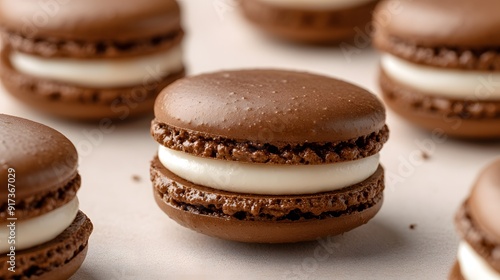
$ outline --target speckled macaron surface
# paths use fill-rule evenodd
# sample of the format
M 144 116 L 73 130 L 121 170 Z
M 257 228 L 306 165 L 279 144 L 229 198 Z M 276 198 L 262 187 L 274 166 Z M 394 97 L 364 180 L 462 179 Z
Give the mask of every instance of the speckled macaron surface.
M 3 45 L 0 76 L 4 85 L 11 94 L 21 101 L 46 113 L 62 117 L 83 120 L 99 120 L 103 118 L 124 119 L 145 114 L 151 112 L 155 98 L 162 88 L 184 75 L 181 42 L 184 34 L 180 22 L 180 8 L 176 1 L 145 0 L 140 3 L 135 2 L 84 0 L 51 2 L 2 0 L 0 4 L 0 26 Z
M 212 236 L 244 242 L 281 243 L 309 240 L 322 236 L 341 233 L 363 224 L 373 217 L 382 205 L 384 184 L 383 171 L 378 162 L 378 153 L 388 138 L 384 107 L 372 94 L 351 84 L 320 75 L 291 71 L 258 69 L 250 70 L 225 71 L 194 76 L 177 81 L 162 91 L 157 100 L 151 130 L 153 137 L 160 145 L 158 155 L 152 162 L 151 173 L 156 201 L 162 210 L 181 225 Z M 317 175 L 315 182 L 306 181 L 313 173 Z M 357 176 L 352 176 L 348 170 L 357 170 Z M 340 181 L 332 180 L 336 171 Z
M 77 209 L 79 204 L 76 194 L 82 182 L 77 170 L 77 152 L 72 143 L 60 133 L 44 125 L 17 117 L 0 114 L 0 174 L 1 186 L 0 195 L 2 199 L 0 203 L 0 236 L 3 240 L 0 246 L 0 278 L 5 279 L 50 279 L 68 279 L 80 266 L 84 260 L 87 250 L 87 243 L 93 227 L 87 216 Z
M 440 130 L 451 136 L 472 139 L 500 139 L 500 73 L 499 37 L 500 21 L 494 12 L 500 8 L 498 1 L 490 0 L 468 1 L 433 1 L 429 0 L 417 1 L 406 1 L 386 0 L 381 3 L 374 15 L 374 23 L 375 27 L 374 44 L 382 52 L 380 82 L 385 102 L 395 112 L 412 123 L 427 130 Z

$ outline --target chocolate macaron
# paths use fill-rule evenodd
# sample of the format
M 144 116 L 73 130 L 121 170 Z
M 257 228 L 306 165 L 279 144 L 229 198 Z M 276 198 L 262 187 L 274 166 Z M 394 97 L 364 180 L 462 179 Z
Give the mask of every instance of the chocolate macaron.
M 343 40 L 352 41 L 356 34 L 364 31 L 371 20 L 372 13 L 378 1 L 379 0 L 263 0 L 242 0 L 241 3 L 242 10 L 247 19 L 266 32 L 275 37 L 292 41 L 303 43 L 337 43 Z
M 384 172 L 379 163 L 379 152 L 388 138 L 384 107 L 375 96 L 356 86 L 328 77 L 299 72 L 261 69 L 217 72 L 187 78 L 177 81 L 162 91 L 155 104 L 155 116 L 151 128 L 152 137 L 160 144 L 158 152 L 151 165 L 151 176 L 156 202 L 165 213 L 181 225 L 211 236 L 243 242 L 280 243 L 310 240 L 323 236 L 340 234 L 367 223 L 379 210 L 383 202 Z
M 477 279 L 486 280 L 500 280 L 500 221 L 499 217 L 500 209 L 500 158 L 486 168 L 480 175 L 473 188 L 469 197 L 462 206 L 458 212 L 456 218 L 456 224 L 459 232 L 463 240 L 459 246 L 458 256 L 458 260 L 451 273 L 450 280 L 473 280 Z
M 428 130 L 438 129 L 452 136 L 464 138 L 477 139 L 500 138 L 500 21 L 498 15 L 500 8 L 500 2 L 495 0 L 443 0 L 439 1 L 427 0 L 412 1 L 386 0 L 377 8 L 374 17 L 375 27 L 374 44 L 382 51 L 380 82 L 386 104 L 398 114 L 416 125 Z
M 157 95 L 165 86 L 184 75 L 181 45 L 183 34 L 180 22 L 180 11 L 177 2 L 173 0 L 122 1 L 117 0 L 31 1 L 0 0 L 0 23 L 3 45 L 0 78 L 9 92 L 23 102 L 52 115 L 83 120 L 98 120 L 104 118 L 123 119 L 151 112 Z
M 67 279 L 77 271 L 86 257 L 88 239 L 94 227 L 86 215 L 79 210 L 79 203 L 76 195 L 82 181 L 77 170 L 77 152 L 72 143 L 60 133 L 44 125 L 20 118 L 0 114 L 0 239 L 0 279 Z

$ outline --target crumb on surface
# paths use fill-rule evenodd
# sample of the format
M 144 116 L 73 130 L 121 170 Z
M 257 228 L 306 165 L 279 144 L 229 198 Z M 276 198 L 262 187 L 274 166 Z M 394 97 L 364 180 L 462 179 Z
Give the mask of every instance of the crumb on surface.
M 142 180 L 140 176 L 138 175 L 132 175 L 132 180 L 135 182 L 140 182 Z
M 430 155 L 426 152 L 425 151 L 421 151 L 421 155 L 424 160 L 426 160 L 430 159 Z
M 409 227 L 412 231 L 413 230 L 418 226 L 415 224 L 410 224 Z

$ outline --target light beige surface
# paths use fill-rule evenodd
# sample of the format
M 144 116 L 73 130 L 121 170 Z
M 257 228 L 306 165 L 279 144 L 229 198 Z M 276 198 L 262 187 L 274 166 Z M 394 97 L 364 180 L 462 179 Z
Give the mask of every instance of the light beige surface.
M 253 245 L 228 242 L 204 236 L 183 228 L 167 218 L 154 202 L 148 173 L 149 163 L 157 149 L 157 145 L 149 135 L 149 118 L 122 124 L 114 123 L 112 131 L 98 129 L 95 125 L 75 123 L 54 119 L 34 112 L 2 93 L 0 97 L 0 112 L 25 117 L 51 126 L 61 131 L 73 141 L 80 153 L 80 171 L 84 182 L 79 195 L 82 210 L 91 218 L 95 226 L 86 260 L 74 279 L 264 279 L 445 279 L 455 259 L 458 246 L 458 240 L 452 221 L 454 213 L 468 192 L 478 171 L 500 153 L 500 143 L 469 143 L 452 140 L 434 141 L 431 135 L 411 127 L 389 112 L 388 119 L 392 136 L 380 155 L 388 175 L 385 204 L 378 216 L 367 225 L 341 236 L 328 238 L 317 242 L 288 245 Z M 186 32 L 186 56 L 190 74 L 225 69 L 248 67 L 266 67 L 300 69 L 338 77 L 365 87 L 378 94 L 376 83 L 377 55 L 360 40 L 349 57 L 341 49 L 292 46 L 264 38 L 240 18 L 231 0 L 181 0 L 184 11 Z M 428 149 L 429 159 L 422 160 L 421 149 Z M 132 180 L 133 175 L 141 176 L 139 182 Z M 410 224 L 415 224 L 417 228 L 410 230 Z

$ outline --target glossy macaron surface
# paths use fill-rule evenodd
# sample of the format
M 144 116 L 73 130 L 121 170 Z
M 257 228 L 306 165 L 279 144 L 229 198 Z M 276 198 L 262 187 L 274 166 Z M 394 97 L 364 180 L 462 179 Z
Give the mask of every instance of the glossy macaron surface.
M 326 142 L 343 141 L 367 135 L 383 128 L 385 124 L 385 110 L 376 97 L 365 90 L 345 82 L 314 74 L 276 70 L 241 70 L 239 71 L 225 71 L 201 75 L 180 80 L 165 89 L 157 99 L 155 106 L 155 116 L 158 121 L 175 127 L 227 138 L 263 142 L 295 143 L 312 142 Z
M 108 0 L 104 1 L 94 0 L 58 1 L 48 2 L 44 4 L 38 1 L 1 0 L 0 5 L 0 24 L 9 30 L 17 32 L 25 36 L 34 37 L 50 37 L 64 39 L 97 40 L 117 40 L 122 41 L 138 39 L 165 33 L 179 29 L 180 23 L 179 7 L 176 1 L 170 0 L 145 0 L 138 6 L 135 1 Z
M 17 199 L 34 195 L 34 194 L 61 188 L 77 175 L 78 156 L 74 145 L 62 134 L 47 126 L 24 119 L 7 115 L 0 115 L 0 129 L 1 133 L 0 144 L 0 180 L 2 180 L 2 184 L 8 182 L 8 169 L 13 168 L 16 174 L 16 195 Z M 0 190 L 0 195 L 6 195 L 8 189 L 5 187 Z

